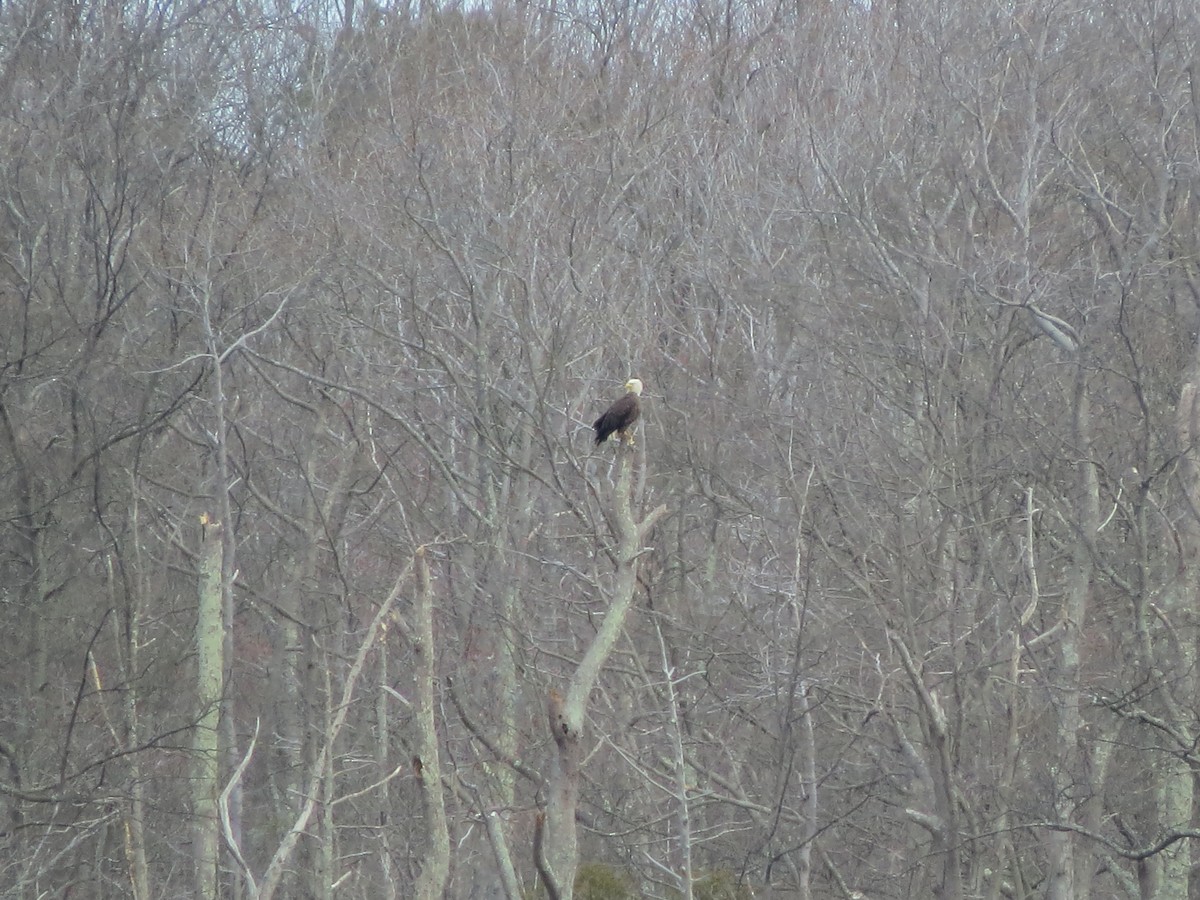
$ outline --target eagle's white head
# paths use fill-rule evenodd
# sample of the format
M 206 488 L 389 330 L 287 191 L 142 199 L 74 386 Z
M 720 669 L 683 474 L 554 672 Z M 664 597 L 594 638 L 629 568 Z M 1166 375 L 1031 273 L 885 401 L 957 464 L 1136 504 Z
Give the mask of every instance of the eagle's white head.
M 636 395 L 640 395 L 643 389 L 643 385 L 642 381 L 636 378 L 631 378 L 626 382 L 625 387 L 626 391 L 634 393 Z

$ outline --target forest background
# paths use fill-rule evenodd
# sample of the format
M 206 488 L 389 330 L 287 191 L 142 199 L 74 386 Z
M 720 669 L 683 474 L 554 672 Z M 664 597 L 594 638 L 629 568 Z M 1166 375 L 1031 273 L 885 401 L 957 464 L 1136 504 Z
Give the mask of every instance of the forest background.
M 452 898 L 1183 898 L 1200 896 L 1200 538 L 1199 409 L 1200 7 L 1186 0 L 835 2 L 824 0 L 500 0 L 482 6 L 20 0 L 0 6 L 0 887 L 3 897 Z M 647 384 L 636 445 L 593 447 L 588 425 L 633 374 Z

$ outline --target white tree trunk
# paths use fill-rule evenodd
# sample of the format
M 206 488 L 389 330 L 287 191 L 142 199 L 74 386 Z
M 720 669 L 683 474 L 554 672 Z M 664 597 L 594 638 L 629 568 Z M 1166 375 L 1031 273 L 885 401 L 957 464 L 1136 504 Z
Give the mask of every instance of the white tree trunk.
M 203 517 L 201 523 L 203 530 L 200 565 L 199 601 L 196 631 L 198 719 L 193 736 L 192 809 L 196 897 L 215 898 L 217 894 L 217 874 L 219 843 L 219 825 L 217 813 L 217 800 L 219 792 L 219 722 L 224 683 L 224 641 L 222 590 L 223 524 Z

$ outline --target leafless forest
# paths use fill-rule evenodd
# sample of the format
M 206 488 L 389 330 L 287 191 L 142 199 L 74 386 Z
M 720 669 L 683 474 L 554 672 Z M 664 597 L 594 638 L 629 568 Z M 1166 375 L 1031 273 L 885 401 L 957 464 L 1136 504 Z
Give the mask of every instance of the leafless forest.
M 0 888 L 3 898 L 765 900 L 913 898 L 1200 898 L 1200 8 L 1190 0 L 550 0 L 469 7 L 333 2 L 20 0 L 0 6 Z M 633 374 L 646 384 L 635 444 L 593 446 L 590 424 Z

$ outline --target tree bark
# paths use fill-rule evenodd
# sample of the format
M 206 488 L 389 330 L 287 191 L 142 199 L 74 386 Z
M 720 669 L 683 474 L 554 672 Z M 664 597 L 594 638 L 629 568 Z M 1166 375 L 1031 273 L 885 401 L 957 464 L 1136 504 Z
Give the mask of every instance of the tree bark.
M 418 662 L 416 677 L 416 718 L 418 755 L 413 762 L 421 792 L 429 841 L 416 883 L 416 895 L 419 900 L 435 900 L 442 897 L 449 877 L 450 845 L 448 826 L 442 787 L 442 779 L 436 727 L 434 686 L 436 678 L 433 625 L 433 600 L 432 581 L 423 546 L 415 552 L 418 583 L 416 595 L 414 647 Z
M 1060 618 L 1057 694 L 1055 701 L 1058 713 L 1055 777 L 1055 816 L 1062 823 L 1072 823 L 1076 810 L 1090 794 L 1092 786 L 1086 776 L 1080 743 L 1085 737 L 1082 711 L 1080 637 L 1087 612 L 1093 572 L 1092 545 L 1098 526 L 1098 486 L 1095 462 L 1090 457 L 1092 438 L 1088 380 L 1084 361 L 1077 357 L 1073 407 L 1073 437 L 1077 461 L 1075 490 L 1071 508 L 1077 530 L 1072 566 Z M 1069 900 L 1088 895 L 1091 873 L 1088 861 L 1092 854 L 1072 830 L 1055 830 L 1048 835 L 1050 870 L 1046 895 L 1049 900 Z
M 618 477 L 613 499 L 613 517 L 617 541 L 615 585 L 606 615 L 570 681 L 565 699 L 552 690 L 547 707 L 549 724 L 556 748 L 547 792 L 544 825 L 539 822 L 539 838 L 535 853 L 543 883 L 552 897 L 572 900 L 575 874 L 578 866 L 578 847 L 575 823 L 582 753 L 581 737 L 591 691 L 623 628 L 635 595 L 639 559 L 643 551 L 642 542 L 653 526 L 668 510 L 661 504 L 639 522 L 634 516 L 632 498 L 634 451 L 628 443 L 618 444 Z
M 219 722 L 224 683 L 224 641 L 222 589 L 223 525 L 204 516 L 200 521 L 203 530 L 200 565 L 199 602 L 196 630 L 198 720 L 194 731 L 192 791 L 195 879 L 196 897 L 216 898 L 219 833 L 217 802 L 219 791 Z

